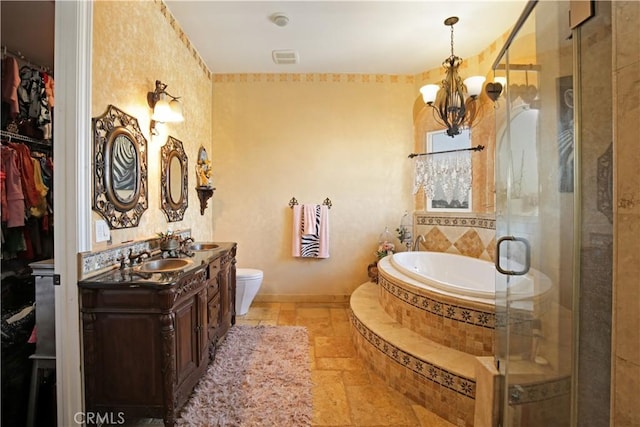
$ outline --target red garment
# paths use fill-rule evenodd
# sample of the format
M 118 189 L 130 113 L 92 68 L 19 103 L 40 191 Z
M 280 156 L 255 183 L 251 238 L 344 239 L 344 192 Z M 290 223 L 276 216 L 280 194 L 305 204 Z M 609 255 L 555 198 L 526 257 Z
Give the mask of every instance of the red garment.
M 19 111 L 19 106 L 17 90 L 21 82 L 18 68 L 18 64 L 15 58 L 7 56 L 2 62 L 2 77 L 1 81 L 2 101 L 8 103 L 11 117 L 13 118 L 17 117 Z
M 49 108 L 52 109 L 54 106 L 54 86 L 55 86 L 53 78 L 49 74 L 43 73 L 44 86 L 45 88 Z
M 32 162 L 30 149 L 25 144 L 15 143 L 9 143 L 9 146 L 18 152 L 18 163 L 24 196 L 25 204 L 28 209 L 38 204 L 38 193 L 35 185 L 33 165 Z
M 28 227 L 22 227 L 22 232 L 25 244 L 25 250 L 18 252 L 18 259 L 25 259 L 30 260 L 35 258 L 35 255 L 33 245 L 31 238 L 30 231 Z
M 1 221 L 6 223 L 8 215 L 8 208 L 6 194 L 6 188 L 5 184 L 6 178 L 6 174 L 3 169 L 0 173 L 0 197 L 1 201 L 0 205 L 1 215 Z
M 6 176 L 4 192 L 2 198 L 4 202 L 6 197 L 7 207 L 6 212 L 3 205 L 2 220 L 7 222 L 7 227 L 19 227 L 24 226 L 25 210 L 24 196 L 19 165 L 19 154 L 13 149 L 6 146 L 1 146 L 1 157 L 2 169 Z

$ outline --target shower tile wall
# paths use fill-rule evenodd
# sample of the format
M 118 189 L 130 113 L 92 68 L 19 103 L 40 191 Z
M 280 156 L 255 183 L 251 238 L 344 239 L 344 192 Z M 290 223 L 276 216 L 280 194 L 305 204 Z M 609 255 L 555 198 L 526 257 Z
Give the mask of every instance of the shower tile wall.
M 613 249 L 613 222 L 611 184 L 613 175 L 612 144 L 613 137 L 612 116 L 611 62 L 600 60 L 612 56 L 611 12 L 612 2 L 596 2 L 596 15 L 582 26 L 578 42 L 580 46 L 581 82 L 580 92 L 581 106 L 580 186 L 582 224 L 580 250 L 579 330 L 578 387 L 577 393 L 578 405 L 578 425 L 589 427 L 607 427 L 610 423 L 610 409 L 611 324 Z
M 613 68 L 612 73 L 613 89 L 614 133 L 615 137 L 613 160 L 614 165 L 613 190 L 615 197 L 613 207 L 614 218 L 613 305 L 613 316 L 612 375 L 613 379 L 611 425 L 623 427 L 640 425 L 639 397 L 640 393 L 640 307 L 640 288 L 638 280 L 640 276 L 640 174 L 637 167 L 640 162 L 637 125 L 640 121 L 640 40 L 637 27 L 640 22 L 640 4 L 636 1 L 611 2 L 613 10 L 612 21 L 614 35 L 613 46 Z
M 495 247 L 495 220 L 493 215 L 483 215 L 475 213 L 467 214 L 452 213 L 448 214 L 439 214 L 423 212 L 416 212 L 414 216 L 414 229 L 416 235 L 424 235 L 425 243 L 421 250 L 452 253 L 490 261 L 494 261 Z

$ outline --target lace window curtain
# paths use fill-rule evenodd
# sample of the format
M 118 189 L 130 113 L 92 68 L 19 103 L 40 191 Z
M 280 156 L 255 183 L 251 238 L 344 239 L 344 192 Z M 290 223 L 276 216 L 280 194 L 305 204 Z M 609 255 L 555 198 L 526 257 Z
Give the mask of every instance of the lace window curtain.
M 469 194 L 472 184 L 471 161 L 471 152 L 466 150 L 461 152 L 428 155 L 414 158 L 415 166 L 413 193 L 415 194 L 422 188 L 428 198 L 436 204 L 440 204 L 444 207 L 461 207 L 466 201 L 468 208 Z

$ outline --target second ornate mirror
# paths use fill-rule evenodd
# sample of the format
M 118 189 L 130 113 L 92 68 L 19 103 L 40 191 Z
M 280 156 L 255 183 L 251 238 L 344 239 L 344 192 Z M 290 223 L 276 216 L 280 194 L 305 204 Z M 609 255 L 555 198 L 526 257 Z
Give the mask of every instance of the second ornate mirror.
M 188 160 L 181 141 L 169 136 L 167 142 L 161 149 L 161 207 L 167 218 L 168 222 L 181 221 L 188 206 L 188 178 L 187 174 L 188 166 Z

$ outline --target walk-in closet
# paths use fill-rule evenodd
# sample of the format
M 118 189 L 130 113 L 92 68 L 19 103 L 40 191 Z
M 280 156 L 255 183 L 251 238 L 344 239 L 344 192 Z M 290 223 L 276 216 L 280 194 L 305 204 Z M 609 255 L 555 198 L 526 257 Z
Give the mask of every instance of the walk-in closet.
M 2 425 L 51 426 L 56 424 L 56 392 L 53 278 L 54 235 L 53 176 L 53 135 L 53 120 L 55 109 L 54 54 L 54 1 L 5 1 L 0 3 L 2 69 L 0 147 L 1 151 L 0 175 L 1 213 L 1 327 Z

